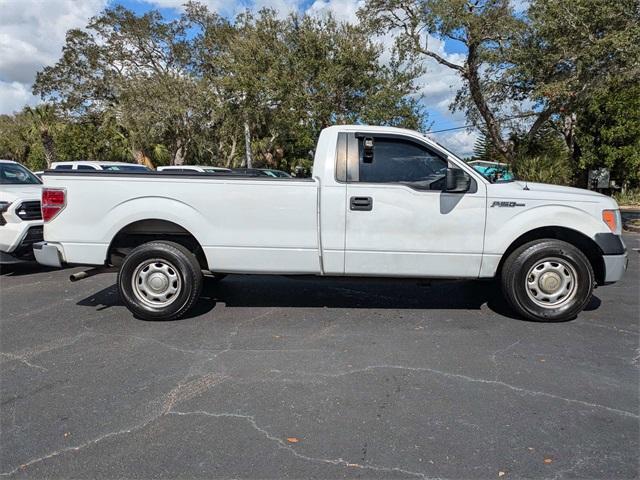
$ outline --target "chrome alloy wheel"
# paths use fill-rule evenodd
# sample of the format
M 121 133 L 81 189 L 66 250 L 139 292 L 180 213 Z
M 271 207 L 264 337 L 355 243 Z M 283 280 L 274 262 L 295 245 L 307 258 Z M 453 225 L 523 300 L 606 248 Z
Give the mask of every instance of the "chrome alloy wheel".
M 158 308 L 163 308 L 169 305 L 175 301 L 182 288 L 182 282 L 177 270 L 174 265 L 164 259 L 151 259 L 140 264 L 136 269 L 132 277 L 132 288 L 135 295 L 139 301 L 151 307 Z
M 536 304 L 544 308 L 556 308 L 567 303 L 575 296 L 577 289 L 577 274 L 573 266 L 564 260 L 557 258 L 546 258 L 536 263 L 529 271 L 525 280 L 527 293 L 530 299 Z

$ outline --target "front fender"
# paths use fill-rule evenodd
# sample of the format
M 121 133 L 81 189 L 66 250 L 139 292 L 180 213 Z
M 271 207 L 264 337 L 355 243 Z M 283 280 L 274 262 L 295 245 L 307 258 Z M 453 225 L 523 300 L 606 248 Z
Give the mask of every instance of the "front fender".
M 532 207 L 526 210 L 514 212 L 511 208 L 488 208 L 484 253 L 488 255 L 502 255 L 515 240 L 522 235 L 533 230 L 544 227 L 560 227 L 574 230 L 594 240 L 596 233 L 610 233 L 604 223 L 582 209 L 566 205 L 541 205 Z

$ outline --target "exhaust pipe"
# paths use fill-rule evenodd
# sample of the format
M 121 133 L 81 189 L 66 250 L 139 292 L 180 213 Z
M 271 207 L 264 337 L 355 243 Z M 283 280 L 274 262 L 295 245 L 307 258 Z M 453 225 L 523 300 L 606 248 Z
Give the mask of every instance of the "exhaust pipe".
M 100 274 L 105 273 L 116 272 L 118 268 L 114 267 L 97 267 L 92 269 L 80 272 L 75 273 L 70 275 L 69 279 L 71 282 L 75 282 Z

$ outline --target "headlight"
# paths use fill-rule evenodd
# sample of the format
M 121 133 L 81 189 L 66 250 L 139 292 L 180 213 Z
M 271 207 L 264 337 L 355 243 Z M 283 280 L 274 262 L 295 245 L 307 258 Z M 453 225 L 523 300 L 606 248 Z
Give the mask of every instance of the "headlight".
M 3 215 L 3 213 L 7 211 L 12 202 L 0 201 L 0 226 L 4 225 L 7 223 Z

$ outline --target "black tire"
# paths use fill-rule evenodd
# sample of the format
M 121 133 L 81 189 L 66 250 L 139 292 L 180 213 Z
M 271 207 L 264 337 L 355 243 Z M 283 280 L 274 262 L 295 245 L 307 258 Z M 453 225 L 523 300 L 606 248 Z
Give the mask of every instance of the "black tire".
M 580 250 L 566 242 L 553 239 L 541 239 L 524 244 L 512 252 L 504 263 L 501 275 L 501 285 L 504 296 L 511 307 L 524 318 L 535 321 L 554 322 L 570 320 L 576 317 L 587 305 L 591 299 L 595 283 L 595 276 L 590 262 Z M 552 291 L 551 296 L 561 295 L 555 303 L 544 297 L 548 293 L 540 287 L 547 287 L 538 276 L 540 272 L 546 272 L 546 265 L 551 269 L 556 269 L 561 272 L 551 279 L 551 286 L 560 281 L 562 287 Z M 549 270 L 551 277 L 557 270 Z M 572 285 L 571 278 L 576 278 Z
M 203 277 L 201 268 L 194 254 L 180 244 L 168 241 L 153 241 L 139 246 L 133 250 L 125 257 L 118 274 L 117 283 L 120 296 L 126 306 L 136 317 L 147 320 L 172 320 L 180 318 L 191 309 L 199 297 L 202 287 Z M 161 286 L 172 285 L 158 294 L 167 298 L 153 298 L 155 293 L 150 280 L 145 280 L 148 284 L 144 284 L 141 278 L 145 270 L 150 267 L 157 270 L 153 272 Z M 137 286 L 134 286 L 134 275 L 136 279 Z M 158 262 L 151 262 L 157 258 Z M 165 277 L 161 276 L 166 271 Z M 175 293 L 171 293 L 175 289 Z

